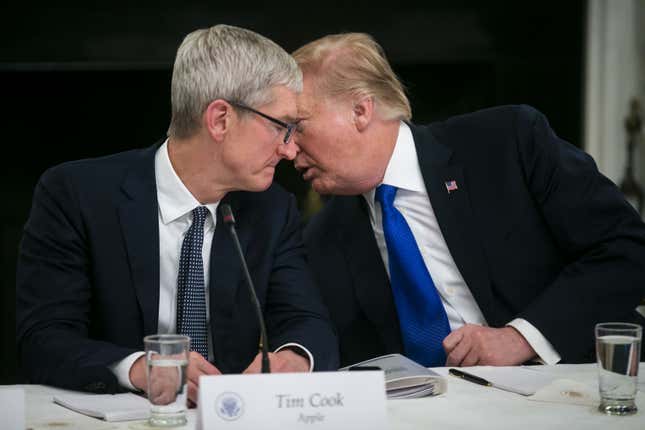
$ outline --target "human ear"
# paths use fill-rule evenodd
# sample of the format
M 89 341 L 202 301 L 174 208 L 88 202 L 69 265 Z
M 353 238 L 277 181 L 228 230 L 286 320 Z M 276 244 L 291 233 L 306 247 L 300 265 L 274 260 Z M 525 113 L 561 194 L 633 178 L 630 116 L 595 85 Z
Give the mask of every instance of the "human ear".
M 362 131 L 365 130 L 371 121 L 374 114 L 374 100 L 372 96 L 362 96 L 354 101 L 353 110 L 353 115 L 354 123 L 358 131 Z
M 229 103 L 220 99 L 218 99 L 211 102 L 207 107 L 203 115 L 202 120 L 205 128 L 210 136 L 217 141 L 221 141 L 229 130 L 231 116 L 230 114 L 233 109 Z

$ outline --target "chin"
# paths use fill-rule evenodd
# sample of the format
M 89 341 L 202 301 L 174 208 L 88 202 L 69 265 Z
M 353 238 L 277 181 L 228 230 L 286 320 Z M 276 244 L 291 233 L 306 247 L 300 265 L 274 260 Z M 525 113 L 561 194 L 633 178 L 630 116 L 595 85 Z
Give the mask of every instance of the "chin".
M 311 183 L 312 188 L 320 195 L 340 195 L 353 196 L 362 194 L 370 190 L 370 187 L 366 186 L 360 186 L 343 182 L 345 183 L 338 182 L 333 179 L 326 181 L 319 179 L 313 179 Z
M 261 192 L 267 190 L 271 185 L 274 179 L 273 170 L 269 173 L 266 169 L 262 172 L 258 172 L 258 173 L 247 178 L 244 189 L 246 191 L 257 192 Z
M 267 180 L 266 179 L 258 181 L 254 184 L 254 188 L 252 191 L 260 192 L 263 191 L 267 190 L 271 185 L 273 181 L 273 176 L 271 176 L 271 178 Z
M 335 189 L 334 191 L 333 187 L 323 181 L 319 179 L 314 179 L 311 181 L 311 185 L 315 192 L 321 195 L 325 195 L 334 194 Z

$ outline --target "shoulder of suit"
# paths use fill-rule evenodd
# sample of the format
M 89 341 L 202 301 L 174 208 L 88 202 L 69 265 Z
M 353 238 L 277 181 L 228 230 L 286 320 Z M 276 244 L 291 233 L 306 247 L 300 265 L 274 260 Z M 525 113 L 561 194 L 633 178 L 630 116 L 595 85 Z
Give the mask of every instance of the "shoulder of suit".
M 460 141 L 471 145 L 473 141 L 478 141 L 482 140 L 504 142 L 503 137 L 510 137 L 525 133 L 539 120 L 545 120 L 544 115 L 536 109 L 528 105 L 503 105 L 454 116 L 444 120 L 431 123 L 426 126 L 411 126 L 414 134 L 423 138 L 424 134 L 430 133 L 438 142 L 452 146 L 459 145 Z
M 517 122 L 527 121 L 531 122 L 544 115 L 539 110 L 529 105 L 522 104 L 520 105 L 505 105 L 492 107 L 450 117 L 444 120 L 431 123 L 426 126 L 433 130 L 449 129 L 457 127 L 498 126 L 506 126 L 513 125 Z M 412 126 L 415 128 L 421 128 L 418 126 Z
M 96 185 L 94 179 L 99 178 L 104 182 L 111 177 L 117 180 L 122 179 L 125 171 L 132 166 L 132 163 L 142 159 L 142 157 L 150 157 L 151 162 L 154 163 L 154 153 L 149 154 L 156 149 L 152 147 L 142 149 L 136 149 L 98 157 L 82 159 L 64 162 L 49 168 L 45 171 L 41 177 L 41 182 L 47 182 L 63 180 L 77 182 L 89 182 Z

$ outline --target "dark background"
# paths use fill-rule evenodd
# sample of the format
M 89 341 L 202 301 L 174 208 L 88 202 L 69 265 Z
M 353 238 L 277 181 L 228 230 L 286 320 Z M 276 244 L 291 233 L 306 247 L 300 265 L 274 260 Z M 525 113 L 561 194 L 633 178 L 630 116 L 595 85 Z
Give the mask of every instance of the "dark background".
M 171 70 L 175 52 L 184 35 L 197 28 L 224 23 L 252 29 L 274 40 L 288 51 L 326 34 L 344 31 L 369 32 L 382 44 L 395 71 L 407 86 L 417 124 L 494 105 L 513 103 L 529 103 L 545 113 L 558 134 L 578 146 L 581 140 L 585 1 L 556 2 L 454 1 L 401 2 L 386 8 L 374 7 L 374 2 L 357 2 L 347 6 L 305 2 L 274 2 L 269 6 L 254 6 L 246 0 L 227 5 L 212 1 L 204 4 L 192 1 L 129 6 L 106 2 L 78 7 L 32 3 L 5 5 L 0 12 L 0 86 L 3 151 L 1 194 L 1 266 L 0 385 L 19 382 L 15 346 L 15 270 L 17 249 L 36 180 L 46 168 L 66 160 L 97 156 L 150 145 L 165 134 L 169 119 L 169 94 Z M 297 195 L 301 204 L 307 188 L 288 163 L 281 163 L 275 179 Z

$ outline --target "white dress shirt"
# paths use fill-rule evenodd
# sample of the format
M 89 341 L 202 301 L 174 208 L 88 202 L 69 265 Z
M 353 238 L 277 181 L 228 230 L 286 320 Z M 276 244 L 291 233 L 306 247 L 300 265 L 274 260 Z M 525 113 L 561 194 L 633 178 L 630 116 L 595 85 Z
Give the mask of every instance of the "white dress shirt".
M 159 229 L 159 250 L 160 286 L 157 334 L 176 334 L 177 282 L 182 243 L 185 235 L 192 223 L 192 211 L 201 204 L 189 191 L 176 173 L 169 158 L 166 141 L 157 151 L 155 157 L 155 174 L 159 215 L 158 219 Z M 209 302 L 210 257 L 212 241 L 217 220 L 216 212 L 219 202 L 205 205 L 209 213 L 205 220 L 202 253 L 203 261 L 207 325 L 210 319 Z M 129 372 L 132 365 L 144 352 L 135 352 L 110 367 L 121 385 L 129 389 L 134 390 L 129 377 Z M 308 355 L 311 371 L 315 360 L 307 349 L 297 343 L 287 343 L 276 350 L 276 352 L 291 345 L 299 348 Z M 213 360 L 213 349 L 210 326 L 208 324 L 208 359 Z
M 426 265 L 440 296 L 452 331 L 466 324 L 488 325 L 486 320 L 454 261 L 441 231 L 429 198 L 418 162 L 417 154 L 411 130 L 405 123 L 401 122 L 398 136 L 393 153 L 386 169 L 382 183 L 394 186 L 398 188 L 393 204 L 401 213 L 410 227 Z M 523 319 L 517 318 L 507 324 L 520 332 L 536 352 L 541 360 L 547 364 L 554 364 L 560 361 L 560 356 L 547 339 L 530 323 Z M 388 254 L 382 224 L 382 213 L 379 202 L 375 202 L 375 190 L 373 189 L 363 195 L 368 204 L 370 219 L 380 253 L 389 277 Z

